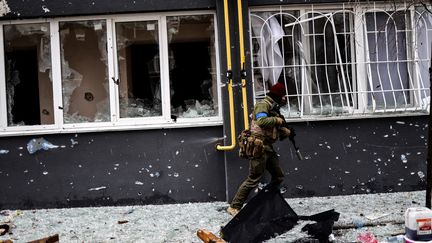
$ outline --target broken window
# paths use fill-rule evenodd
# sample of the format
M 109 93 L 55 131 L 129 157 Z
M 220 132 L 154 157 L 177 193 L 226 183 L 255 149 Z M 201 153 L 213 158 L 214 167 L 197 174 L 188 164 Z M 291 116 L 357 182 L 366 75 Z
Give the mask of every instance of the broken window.
M 416 34 L 415 39 L 415 44 L 418 51 L 418 59 L 416 63 L 418 72 L 417 71 L 418 78 L 417 76 L 418 81 L 413 85 L 419 89 L 418 94 L 421 100 L 420 104 L 423 109 L 428 109 L 427 105 L 429 105 L 430 98 L 429 95 L 430 86 L 429 77 L 430 57 L 432 45 L 432 15 L 430 14 L 430 10 L 425 9 L 422 5 L 422 7 L 416 7 L 416 10 L 414 16 L 415 21 L 414 24 Z
M 281 108 L 287 117 L 295 118 L 306 116 L 346 116 L 366 113 L 370 114 L 397 111 L 425 111 L 429 95 L 427 74 L 429 50 L 427 44 L 431 38 L 431 18 L 422 9 L 397 11 L 376 8 L 372 11 L 367 9 L 367 5 L 356 5 L 349 9 L 343 5 L 342 9 L 331 11 L 315 9 L 294 11 L 281 9 L 277 11 L 251 11 L 252 49 L 252 63 L 255 97 L 261 99 L 275 82 L 285 82 L 288 92 L 287 106 Z M 416 23 L 416 30 L 411 25 L 412 15 Z
M 117 58 L 119 74 L 119 92 L 120 114 L 120 118 L 131 117 L 141 117 L 162 116 L 160 60 L 159 41 L 158 35 L 159 30 L 157 21 L 139 21 L 137 22 L 120 22 L 116 23 Z
M 167 17 L 169 67 L 171 102 L 171 115 L 182 118 L 217 116 L 218 112 L 218 104 L 216 68 L 215 33 L 213 15 L 195 15 L 191 16 L 177 16 Z
M 251 17 L 252 35 L 253 55 L 254 87 L 257 97 L 262 98 L 272 85 L 276 83 L 281 79 L 281 81 L 287 78 L 294 78 L 294 73 L 299 73 L 292 70 L 296 68 L 295 64 L 299 59 L 293 55 L 298 48 L 299 38 L 299 28 L 295 29 L 293 25 L 285 27 L 284 24 L 288 24 L 296 21 L 298 13 L 294 11 L 289 11 L 283 14 L 268 12 L 264 12 L 254 13 Z M 297 87 L 293 87 L 290 91 L 295 91 Z M 287 82 L 288 85 L 295 83 Z M 284 49 L 282 54 L 282 46 Z
M 53 124 L 54 122 L 53 100 L 51 56 L 50 41 L 50 30 L 48 22 L 41 24 L 4 25 L 4 50 L 7 98 L 7 122 L 8 126 L 36 125 Z
M 406 36 L 410 31 L 406 27 L 405 18 L 410 19 L 409 14 L 403 11 L 397 12 L 371 12 L 366 14 L 366 25 L 368 49 L 368 57 L 370 73 L 368 85 L 368 106 L 372 109 L 396 109 L 399 107 L 406 107 L 411 105 L 409 90 L 409 81 L 410 79 L 408 69 Z
M 59 23 L 61 50 L 61 59 L 63 102 L 63 111 L 64 123 L 102 122 L 110 120 L 109 90 L 107 60 L 107 50 L 106 25 L 105 20 L 88 20 L 90 21 L 62 22 Z
M 24 24 L 19 20 L 0 23 L 0 43 L 4 49 L 4 68 L 2 78 L 7 92 L 1 101 L 7 113 L 0 122 L 0 128 L 9 133 L 21 133 L 22 129 L 6 128 L 16 126 L 45 125 L 34 128 L 52 131 L 99 128 L 109 129 L 117 127 L 159 125 L 171 127 L 175 121 L 180 127 L 194 119 L 202 123 L 219 123 L 221 118 L 219 112 L 218 56 L 216 43 L 215 14 L 211 11 L 184 14 L 162 13 L 138 16 L 122 16 L 99 18 L 87 17 L 68 19 L 36 20 L 36 23 Z
M 307 88 L 310 93 L 312 100 L 312 104 L 309 108 L 310 114 L 321 114 L 347 112 L 353 105 L 353 92 L 354 80 L 352 73 L 354 67 L 351 54 L 354 50 L 351 45 L 355 33 L 351 31 L 351 25 L 352 13 L 343 11 L 334 13 L 314 13 L 308 14 L 309 23 L 308 27 L 309 31 L 307 37 L 309 48 L 310 65 L 307 66 L 310 82 L 310 86 Z M 304 111 L 308 111 L 307 106 Z
M 352 50 L 351 43 L 353 33 L 350 32 L 350 17 L 348 13 L 339 13 L 331 14 L 324 12 L 312 12 L 298 17 L 299 11 L 287 11 L 285 12 L 257 12 L 251 16 L 254 63 L 254 85 L 257 98 L 263 97 L 273 84 L 280 82 L 284 82 L 288 91 L 287 106 L 282 108 L 287 111 L 289 117 L 297 117 L 303 114 L 325 114 L 346 107 L 353 106 L 352 94 L 353 86 L 351 55 Z

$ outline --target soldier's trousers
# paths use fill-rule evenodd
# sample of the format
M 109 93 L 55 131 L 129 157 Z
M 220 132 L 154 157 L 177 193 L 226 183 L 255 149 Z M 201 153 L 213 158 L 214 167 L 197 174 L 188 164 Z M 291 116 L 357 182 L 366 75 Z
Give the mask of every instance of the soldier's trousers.
M 281 184 L 284 178 L 283 172 L 280 166 L 278 156 L 276 152 L 272 151 L 265 150 L 263 156 L 259 158 L 254 158 L 249 161 L 249 174 L 246 180 L 242 183 L 237 192 L 230 205 L 232 207 L 237 209 L 241 209 L 251 191 L 258 185 L 264 174 L 266 169 L 271 175 L 271 183 L 277 186 Z

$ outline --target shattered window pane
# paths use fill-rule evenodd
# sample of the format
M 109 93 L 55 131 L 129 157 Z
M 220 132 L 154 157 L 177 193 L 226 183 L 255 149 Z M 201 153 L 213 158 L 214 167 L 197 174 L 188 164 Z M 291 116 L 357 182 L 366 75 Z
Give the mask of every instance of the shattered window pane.
M 315 12 L 302 15 L 297 11 L 267 11 L 251 13 L 254 86 L 256 98 L 263 98 L 271 86 L 279 82 L 284 83 L 287 89 L 287 105 L 281 109 L 287 111 L 287 117 L 296 117 L 315 114 L 324 115 L 331 113 L 344 113 L 349 111 L 355 104 L 354 90 L 355 80 L 353 76 L 353 55 L 354 47 L 352 43 L 354 39 L 354 34 L 352 30 L 352 15 L 349 11 L 329 13 L 325 12 Z
M 4 25 L 4 38 L 5 66 L 7 97 L 8 126 L 35 125 L 54 124 L 53 97 L 51 73 L 52 68 L 51 63 L 50 34 L 49 23 L 38 24 Z
M 282 82 L 286 85 L 288 93 L 287 106 L 286 108 L 290 111 L 288 116 L 293 116 L 294 112 L 299 110 L 301 101 L 300 97 L 302 88 L 300 64 L 304 63 L 306 54 L 301 41 L 301 27 L 298 22 L 299 11 L 269 12 L 256 12 L 251 14 L 252 45 L 253 51 L 253 69 L 254 89 L 256 98 L 263 98 L 269 90 L 271 86 L 278 82 Z
M 62 67 L 63 111 L 64 123 L 101 122 L 110 121 L 109 88 L 108 78 L 107 57 L 106 24 L 104 20 L 90 20 L 92 21 L 64 22 L 60 23 L 60 36 Z
M 138 22 L 124 22 L 116 23 L 117 54 L 119 75 L 119 91 L 120 113 L 120 118 L 133 117 L 141 117 L 162 116 L 160 63 L 158 31 L 158 25 L 157 21 L 140 21 Z
M 309 29 L 316 31 L 308 38 L 310 49 L 310 57 L 311 61 L 310 70 L 310 77 L 311 82 L 310 89 L 313 95 L 312 98 L 314 110 L 317 114 L 329 112 L 333 109 L 333 112 L 343 112 L 343 110 L 335 111 L 334 108 L 340 108 L 351 107 L 353 104 L 352 92 L 353 93 L 352 62 L 351 51 L 352 53 L 351 43 L 354 33 L 349 30 L 351 25 L 350 18 L 350 13 L 332 13 L 331 18 L 327 18 L 325 13 L 309 14 L 309 18 L 314 20 L 309 22 Z M 321 111 L 323 106 L 328 111 Z
M 430 65 L 430 44 L 429 40 L 432 40 L 432 16 L 429 9 L 425 9 L 422 5 L 422 7 L 416 7 L 415 16 L 415 25 L 416 39 L 415 48 L 417 48 L 418 58 L 419 58 L 418 63 L 419 67 L 418 78 L 420 82 L 419 86 L 420 90 L 420 94 L 421 102 L 422 107 L 426 108 L 430 101 L 429 95 L 430 91 L 429 72 L 428 70 Z
M 368 83 L 368 91 L 371 91 L 368 97 L 368 103 L 370 107 L 377 108 L 396 108 L 411 105 L 409 90 L 409 75 L 407 61 L 407 51 L 406 34 L 410 35 L 410 31 L 406 29 L 405 22 L 405 18 L 409 18 L 404 10 L 399 12 L 391 12 L 387 13 L 379 12 L 367 13 L 366 16 L 367 35 L 370 66 L 371 72 L 370 79 Z
M 205 117 L 216 116 L 218 112 L 217 80 L 216 75 L 215 33 L 214 32 L 214 20 L 212 15 L 196 15 L 194 16 L 175 16 L 167 18 L 168 40 L 169 66 L 171 101 L 171 114 L 176 117 L 188 118 L 197 117 Z

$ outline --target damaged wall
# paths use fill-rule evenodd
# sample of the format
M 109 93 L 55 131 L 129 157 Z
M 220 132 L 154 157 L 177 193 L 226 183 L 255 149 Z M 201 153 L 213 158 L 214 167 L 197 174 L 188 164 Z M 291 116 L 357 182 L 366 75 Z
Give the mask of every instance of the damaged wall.
M 0 192 L 0 209 L 21 209 L 40 208 L 163 203 L 202 201 L 225 201 L 227 191 L 230 199 L 248 173 L 248 161 L 238 158 L 237 150 L 223 152 L 214 150 L 216 143 L 222 143 L 223 134 L 227 134 L 225 143 L 229 145 L 230 118 L 226 110 L 229 106 L 225 85 L 222 89 L 225 126 L 145 130 L 114 132 L 42 135 L 45 139 L 58 147 L 30 154 L 27 150 L 27 143 L 37 136 L 0 137 Z M 287 140 L 276 145 L 286 176 L 285 181 L 286 197 L 316 196 L 420 190 L 425 189 L 427 116 L 408 117 L 306 122 L 293 123 L 298 135 L 296 140 L 306 160 L 297 161 L 292 146 Z M 43 0 L 27 2 L 8 1 L 12 12 L 2 19 L 95 14 L 158 11 L 178 9 L 206 9 L 215 7 L 213 1 L 113 1 L 108 4 L 101 1 L 60 1 L 47 3 Z M 89 112 L 88 100 L 84 102 L 86 92 L 78 90 L 73 94 L 74 90 L 82 84 L 103 100 L 106 89 L 101 83 L 107 79 L 104 75 L 97 75 L 98 83 L 82 82 L 83 74 L 94 75 L 88 64 L 74 68 L 82 70 L 74 73 L 73 66 L 85 64 L 74 52 L 71 57 L 66 57 L 68 74 L 73 74 L 79 85 L 70 90 L 70 99 L 80 99 L 81 103 L 72 109 L 84 108 Z M 241 104 L 240 70 L 238 48 L 234 43 L 232 49 L 235 104 Z M 225 61 L 223 28 L 219 28 L 220 76 L 224 77 L 226 65 Z M 242 129 L 242 106 L 236 105 L 235 117 L 237 129 Z M 80 35 L 64 46 L 71 50 L 78 49 Z M 248 108 L 252 109 L 252 83 L 248 81 Z M 223 23 L 223 14 L 217 13 L 218 22 Z M 235 28 L 232 32 L 231 41 L 236 39 Z M 87 116 L 92 117 L 95 111 L 94 106 Z M 235 19 L 230 26 L 238 26 Z M 92 46 L 94 52 L 100 47 Z M 100 70 L 105 69 L 105 65 L 101 65 Z
M 226 182 L 224 153 L 215 150 L 215 145 L 222 142 L 221 127 L 196 128 L 121 132 L 45 135 L 45 139 L 58 147 L 30 154 L 26 148 L 28 141 L 41 136 L 35 136 L 0 138 L 0 181 L 0 209 L 18 209 L 62 207 L 165 203 L 207 201 L 226 201 Z M 312 122 L 290 124 L 298 131 L 296 139 L 305 160 L 298 160 L 289 141 L 278 142 L 275 147 L 280 155 L 280 160 L 286 176 L 284 181 L 285 197 L 301 197 L 409 191 L 425 189 L 427 129 L 427 116 L 409 117 Z M 231 198 L 248 172 L 248 161 L 237 157 L 226 163 L 227 169 L 228 191 Z
M 2 2 L 4 6 L 9 6 L 10 11 L 5 11 L 6 15 L 0 13 L 0 19 L 32 18 L 43 17 L 54 17 L 63 16 L 107 14 L 116 13 L 131 13 L 156 11 L 179 10 L 213 9 L 215 8 L 215 0 L 202 0 L 198 1 L 192 0 L 182 0 L 184 1 L 168 0 L 161 1 L 155 0 L 145 0 L 141 1 L 129 0 L 114 0 L 109 2 L 109 4 L 104 0 L 66 0 L 54 1 L 36 0 L 28 1 L 2 0 L 0 3 L 0 8 Z
M 0 170 L 0 192 L 0 209 L 12 209 L 89 206 L 106 205 L 156 204 L 164 203 L 225 200 L 225 182 L 223 154 L 213 149 L 221 134 L 221 128 L 205 128 L 178 129 L 101 133 L 50 135 L 42 136 L 45 140 L 53 145 L 51 149 L 38 151 L 31 155 L 27 149 L 27 143 L 37 136 L 0 138 Z
M 289 141 L 277 142 L 275 148 L 280 155 L 280 162 L 284 169 L 285 176 L 284 187 L 286 191 L 284 197 L 301 197 L 394 192 L 424 190 L 426 186 L 426 168 L 428 116 L 414 117 L 382 118 L 368 119 L 311 122 L 303 123 L 289 123 L 297 132 L 296 142 L 304 158 L 302 161 L 298 160 L 292 145 Z M 248 168 L 247 160 L 239 160 L 228 163 L 229 194 L 231 199 L 242 179 L 246 177 Z

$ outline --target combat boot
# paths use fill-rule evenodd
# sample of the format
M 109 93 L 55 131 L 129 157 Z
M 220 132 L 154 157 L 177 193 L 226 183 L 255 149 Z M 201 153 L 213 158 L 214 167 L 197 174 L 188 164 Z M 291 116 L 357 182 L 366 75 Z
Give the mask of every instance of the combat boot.
M 227 211 L 230 215 L 234 217 L 235 216 L 239 213 L 240 210 L 232 207 L 230 205 L 227 209 Z

